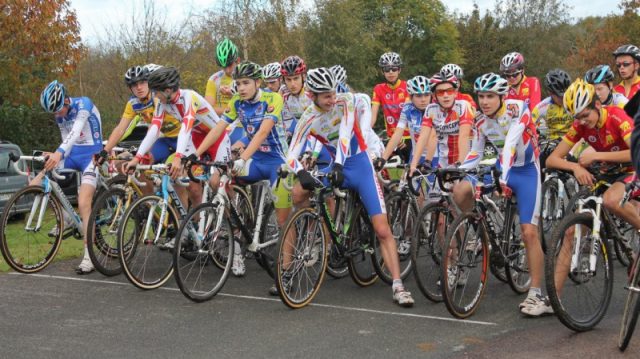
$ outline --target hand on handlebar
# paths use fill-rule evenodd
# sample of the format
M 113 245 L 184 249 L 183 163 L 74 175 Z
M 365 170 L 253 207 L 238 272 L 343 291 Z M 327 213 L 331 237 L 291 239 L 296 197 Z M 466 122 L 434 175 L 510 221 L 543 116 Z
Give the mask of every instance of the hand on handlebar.
M 378 172 L 382 170 L 387 161 L 383 158 L 382 157 L 378 157 L 373 161 L 374 169 Z
M 61 161 L 62 157 L 62 153 L 57 151 L 55 153 L 51 154 L 48 158 L 45 163 L 44 168 L 47 172 L 57 167 L 58 163 Z

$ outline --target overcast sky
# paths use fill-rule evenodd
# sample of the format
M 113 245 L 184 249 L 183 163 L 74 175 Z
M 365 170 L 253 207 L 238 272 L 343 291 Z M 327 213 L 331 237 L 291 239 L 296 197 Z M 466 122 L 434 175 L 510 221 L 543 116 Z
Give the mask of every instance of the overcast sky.
M 123 23 L 129 19 L 133 7 L 142 7 L 143 0 L 71 0 L 71 7 L 75 9 L 80 22 L 82 39 L 91 43 L 100 36 L 105 27 L 117 25 Z M 621 13 L 617 6 L 619 0 L 563 0 L 572 8 L 570 16 L 576 18 L 599 15 L 603 16 L 612 13 Z M 168 19 L 175 18 L 177 23 L 184 18 L 191 8 L 196 9 L 210 8 L 216 0 L 155 0 L 157 12 L 165 12 L 172 15 Z M 449 11 L 456 11 L 464 13 L 469 12 L 473 9 L 473 0 L 443 0 Z M 482 13 L 493 8 L 496 0 L 476 0 Z

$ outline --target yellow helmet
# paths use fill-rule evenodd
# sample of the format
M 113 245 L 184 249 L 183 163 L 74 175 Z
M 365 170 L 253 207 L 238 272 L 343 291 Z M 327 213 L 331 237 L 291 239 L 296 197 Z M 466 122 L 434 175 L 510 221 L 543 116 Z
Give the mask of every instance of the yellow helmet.
M 593 102 L 595 94 L 595 88 L 592 84 L 586 83 L 583 79 L 579 78 L 570 85 L 564 93 L 563 104 L 566 111 L 573 116 L 581 112 Z

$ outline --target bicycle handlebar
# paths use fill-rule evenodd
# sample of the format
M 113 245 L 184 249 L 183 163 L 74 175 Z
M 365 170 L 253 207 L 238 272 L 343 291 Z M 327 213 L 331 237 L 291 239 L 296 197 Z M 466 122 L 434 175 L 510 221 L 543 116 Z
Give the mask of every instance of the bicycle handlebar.
M 43 162 L 41 163 L 47 162 L 48 156 L 18 156 L 11 152 L 9 156 L 10 161 L 13 162 L 13 166 L 15 171 L 20 175 L 29 176 L 29 173 L 23 171 L 19 168 L 18 163 L 21 160 L 28 160 L 38 162 Z M 58 180 L 63 180 L 67 178 L 60 174 L 60 170 L 56 169 L 52 169 L 54 170 L 49 171 L 54 178 Z M 68 171 L 71 172 L 76 172 L 74 171 Z

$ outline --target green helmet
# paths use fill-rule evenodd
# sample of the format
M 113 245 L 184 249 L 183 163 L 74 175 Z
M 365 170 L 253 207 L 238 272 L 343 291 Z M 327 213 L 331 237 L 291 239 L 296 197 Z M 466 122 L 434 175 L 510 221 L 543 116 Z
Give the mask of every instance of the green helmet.
M 230 40 L 228 38 L 224 38 L 216 47 L 216 61 L 219 66 L 223 67 L 227 67 L 231 65 L 238 57 L 238 49 L 234 43 Z
M 244 61 L 237 65 L 233 73 L 233 79 L 247 78 L 256 79 L 262 79 L 262 70 L 261 66 L 253 62 L 249 61 Z

